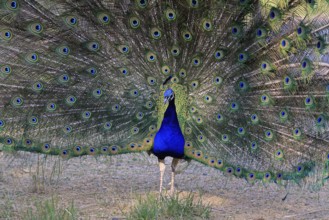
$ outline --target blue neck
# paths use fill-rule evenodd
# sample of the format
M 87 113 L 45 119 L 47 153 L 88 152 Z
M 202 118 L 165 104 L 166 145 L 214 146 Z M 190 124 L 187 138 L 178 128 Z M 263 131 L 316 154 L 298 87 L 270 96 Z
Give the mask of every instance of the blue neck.
M 164 159 L 167 155 L 175 158 L 182 158 L 184 155 L 184 148 L 185 140 L 179 125 L 179 121 L 178 121 L 175 103 L 174 99 L 169 102 L 169 105 L 165 111 L 163 120 L 161 126 L 154 139 L 153 152 L 159 159 Z
M 166 111 L 164 115 L 163 121 L 162 122 L 161 127 L 166 126 L 175 127 L 179 126 L 179 124 L 177 116 L 175 103 L 175 99 L 174 99 L 170 101 Z

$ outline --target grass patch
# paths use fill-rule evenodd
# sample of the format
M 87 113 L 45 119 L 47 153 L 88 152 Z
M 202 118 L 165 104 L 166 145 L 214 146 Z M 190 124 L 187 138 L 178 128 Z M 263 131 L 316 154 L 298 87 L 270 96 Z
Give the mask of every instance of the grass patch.
M 3 192 L 3 195 L 0 195 L 0 219 L 12 219 L 13 217 L 14 207 L 14 203 L 12 199 L 11 200 L 12 195 L 9 195 L 11 194 L 7 192 Z
M 78 219 L 77 212 L 77 210 L 74 206 L 73 201 L 70 206 L 66 208 L 61 208 L 58 203 L 58 199 L 54 198 L 52 198 L 52 199 L 44 201 L 39 201 L 35 203 L 34 207 L 29 209 L 23 217 L 24 220 L 69 220 Z
M 146 198 L 139 197 L 137 203 L 133 209 L 128 216 L 128 219 L 184 219 L 210 219 L 211 208 L 209 204 L 203 204 L 201 195 L 195 198 L 194 193 L 190 193 L 184 197 L 178 194 L 170 197 L 162 197 L 158 200 L 157 195 L 150 194 L 146 196 Z
M 36 171 L 32 173 L 32 192 L 41 194 L 46 192 L 46 188 L 48 188 L 48 186 L 55 185 L 57 184 L 60 178 L 60 176 L 63 170 L 63 165 L 60 158 L 57 158 L 54 163 L 50 172 L 46 169 L 47 159 L 47 157 L 45 156 L 38 155 L 38 158 L 36 167 Z

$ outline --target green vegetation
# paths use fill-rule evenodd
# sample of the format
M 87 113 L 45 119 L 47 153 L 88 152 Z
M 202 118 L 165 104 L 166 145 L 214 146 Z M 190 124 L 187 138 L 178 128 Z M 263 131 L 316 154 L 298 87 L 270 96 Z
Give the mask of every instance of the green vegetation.
M 191 192 L 186 196 L 181 196 L 180 197 L 178 193 L 171 197 L 162 197 L 159 199 L 154 195 L 150 194 L 145 198 L 139 198 L 136 205 L 132 210 L 127 219 L 146 219 L 144 220 L 153 219 L 210 219 L 211 208 L 209 204 L 203 204 L 201 196 L 197 200 Z
M 52 199 L 44 201 L 40 201 L 36 202 L 34 207 L 29 209 L 25 214 L 23 217 L 24 220 L 73 220 L 78 218 L 77 215 L 77 210 L 74 206 L 73 201 L 71 204 L 68 208 L 63 208 L 58 206 L 58 201 L 56 198 L 52 198 Z

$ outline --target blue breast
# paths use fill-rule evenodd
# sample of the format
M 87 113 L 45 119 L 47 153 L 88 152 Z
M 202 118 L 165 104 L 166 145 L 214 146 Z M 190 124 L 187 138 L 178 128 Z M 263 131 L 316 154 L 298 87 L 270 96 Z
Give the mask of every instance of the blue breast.
M 169 102 L 169 105 L 166 111 L 160 128 L 155 137 L 154 141 L 153 152 L 159 159 L 163 159 L 167 156 L 178 158 L 182 158 L 184 155 L 184 146 L 185 142 L 184 137 L 180 128 L 177 116 L 175 104 L 174 99 Z

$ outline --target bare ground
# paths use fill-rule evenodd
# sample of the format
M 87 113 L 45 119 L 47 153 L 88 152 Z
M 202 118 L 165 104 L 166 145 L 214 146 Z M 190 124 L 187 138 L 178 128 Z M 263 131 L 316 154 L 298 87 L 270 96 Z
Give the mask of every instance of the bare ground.
M 157 193 L 158 189 L 159 174 L 156 157 L 137 154 L 121 155 L 113 157 L 104 157 L 96 158 L 89 156 L 71 159 L 67 161 L 56 157 L 49 157 L 45 160 L 43 155 L 20 153 L 13 155 L 0 153 L 0 218 L 21 219 L 29 208 L 34 206 L 35 201 L 44 201 L 54 196 L 58 198 L 61 206 L 66 207 L 73 201 L 81 219 L 124 219 L 126 215 L 136 203 L 136 199 L 139 195 L 144 196 L 150 193 Z M 261 183 L 249 184 L 245 180 L 224 176 L 221 172 L 197 163 L 192 162 L 189 166 L 176 176 L 176 183 L 177 191 L 183 195 L 193 191 L 197 197 L 201 193 L 204 203 L 209 203 L 212 208 L 212 219 L 252 219 L 256 220 L 267 219 L 329 219 L 329 187 L 327 182 L 320 190 L 310 190 L 290 184 L 286 188 L 273 183 L 265 186 Z M 170 175 L 170 159 L 168 159 L 164 185 L 169 189 Z M 184 167 L 184 163 L 179 166 Z

